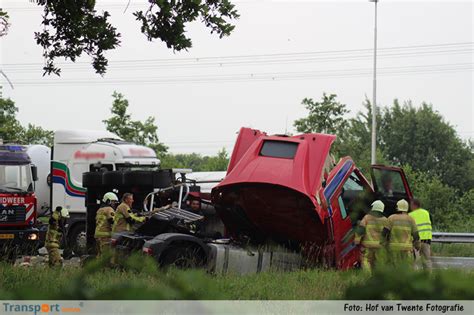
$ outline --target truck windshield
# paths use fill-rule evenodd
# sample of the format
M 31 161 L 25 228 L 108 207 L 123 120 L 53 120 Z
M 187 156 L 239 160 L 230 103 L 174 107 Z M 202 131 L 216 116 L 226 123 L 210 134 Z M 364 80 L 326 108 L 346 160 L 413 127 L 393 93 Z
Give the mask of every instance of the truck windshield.
M 14 192 L 18 191 L 19 192 L 33 191 L 33 182 L 32 177 L 31 168 L 29 164 L 23 165 L 0 165 L 0 191 Z

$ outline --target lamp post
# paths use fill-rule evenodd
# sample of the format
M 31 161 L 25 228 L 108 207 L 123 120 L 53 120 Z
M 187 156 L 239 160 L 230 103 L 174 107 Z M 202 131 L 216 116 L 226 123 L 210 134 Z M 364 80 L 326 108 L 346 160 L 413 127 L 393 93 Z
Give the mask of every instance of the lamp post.
M 377 123 L 376 119 L 377 115 L 376 94 L 376 88 L 377 86 L 376 82 L 377 50 L 377 4 L 379 0 L 369 0 L 369 2 L 374 2 L 375 6 L 375 12 L 374 35 L 374 50 L 373 81 L 373 89 L 372 112 L 372 119 L 371 142 L 371 164 L 376 164 L 376 133 Z

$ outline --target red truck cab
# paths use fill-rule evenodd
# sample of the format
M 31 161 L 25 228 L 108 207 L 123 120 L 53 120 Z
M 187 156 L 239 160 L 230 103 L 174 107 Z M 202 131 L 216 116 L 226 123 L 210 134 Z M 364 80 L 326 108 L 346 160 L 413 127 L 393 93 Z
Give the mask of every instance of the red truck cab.
M 331 146 L 336 137 L 332 135 L 320 134 L 305 134 L 293 136 L 270 136 L 260 131 L 242 127 L 237 138 L 224 180 L 212 190 L 212 199 L 230 237 L 260 244 L 275 242 L 286 245 L 290 249 L 301 252 L 310 260 L 343 269 L 351 268 L 359 264 L 360 254 L 353 241 L 355 228 L 360 220 L 370 208 L 370 204 L 376 199 L 381 199 L 386 205 L 385 216 L 395 212 L 395 204 L 400 198 L 410 200 L 412 196 L 403 171 L 399 168 L 374 165 L 371 171 L 373 186 L 369 183 L 350 157 L 343 158 L 336 164 L 330 153 Z
M 36 198 L 34 192 L 34 182 L 36 179 L 36 168 L 33 166 L 24 146 L 14 145 L 0 145 L 0 248 L 2 257 L 13 257 L 19 254 L 30 253 L 37 249 L 39 242 L 39 232 L 36 226 L 37 213 L 36 210 Z

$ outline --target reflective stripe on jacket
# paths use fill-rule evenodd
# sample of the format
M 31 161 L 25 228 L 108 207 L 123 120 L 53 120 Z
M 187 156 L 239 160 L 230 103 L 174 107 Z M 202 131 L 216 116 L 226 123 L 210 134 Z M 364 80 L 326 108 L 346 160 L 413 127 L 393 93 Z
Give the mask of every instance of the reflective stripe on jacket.
M 370 213 L 364 216 L 359 225 L 359 227 L 356 231 L 355 243 L 363 246 L 367 248 L 378 248 L 382 247 L 381 243 L 382 239 L 382 230 L 388 226 L 388 219 L 378 212 L 371 211 Z
M 114 218 L 114 211 L 112 207 L 103 207 L 98 210 L 96 216 L 96 221 L 95 238 L 104 237 L 111 237 L 112 225 L 109 220 Z
M 389 223 L 387 228 L 390 230 L 389 243 L 389 249 L 394 250 L 406 250 L 408 251 L 413 249 L 413 242 L 418 240 L 419 238 L 416 224 L 413 218 L 408 215 L 404 213 L 390 215 L 388 219 Z
M 432 238 L 432 223 L 431 221 L 429 212 L 427 210 L 419 208 L 409 213 L 410 216 L 415 220 L 418 230 L 419 235 L 421 240 L 431 240 Z
M 131 231 L 132 229 L 132 225 L 127 222 L 127 218 L 131 218 L 133 221 L 138 222 L 144 222 L 145 218 L 136 216 L 131 210 L 129 206 L 125 203 L 121 203 L 117 208 L 114 218 L 114 223 L 112 228 L 112 232 L 115 233 L 125 231 Z

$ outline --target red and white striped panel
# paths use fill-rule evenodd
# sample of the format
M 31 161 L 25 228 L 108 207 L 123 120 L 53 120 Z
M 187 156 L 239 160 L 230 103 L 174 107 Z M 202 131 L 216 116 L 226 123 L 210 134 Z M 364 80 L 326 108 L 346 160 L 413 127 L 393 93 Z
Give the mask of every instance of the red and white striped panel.
M 27 203 L 26 208 L 25 222 L 29 222 L 34 223 L 35 217 L 34 204 L 28 204 Z

